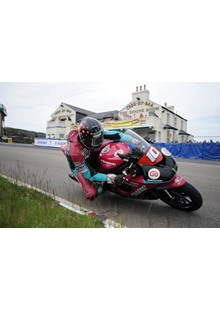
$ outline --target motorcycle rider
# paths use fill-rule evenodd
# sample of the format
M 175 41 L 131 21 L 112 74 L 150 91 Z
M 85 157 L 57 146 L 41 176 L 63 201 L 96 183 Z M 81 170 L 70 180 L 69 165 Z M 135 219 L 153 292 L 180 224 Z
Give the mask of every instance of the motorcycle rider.
M 66 156 L 71 170 L 74 176 L 79 182 L 82 186 L 86 199 L 92 200 L 98 196 L 103 191 L 102 186 L 98 186 L 96 182 L 106 182 L 113 185 L 116 180 L 117 175 L 111 174 L 97 173 L 90 165 L 87 160 L 93 152 L 99 151 L 105 139 L 116 141 L 121 141 L 129 143 L 135 143 L 136 141 L 129 136 L 118 131 L 104 131 L 101 124 L 97 119 L 90 117 L 85 117 L 81 122 L 79 126 L 78 130 L 74 129 L 70 131 L 68 135 L 67 142 L 67 147 L 62 147 L 62 150 Z

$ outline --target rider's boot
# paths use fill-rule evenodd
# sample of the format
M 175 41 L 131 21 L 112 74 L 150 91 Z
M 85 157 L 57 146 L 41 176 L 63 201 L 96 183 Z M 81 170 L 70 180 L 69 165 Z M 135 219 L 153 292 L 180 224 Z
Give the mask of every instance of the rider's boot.
M 91 182 L 87 180 L 81 172 L 78 172 L 78 173 L 77 177 L 82 186 L 83 189 L 85 193 L 86 199 L 93 199 L 97 197 L 98 195 L 98 193 L 95 187 Z

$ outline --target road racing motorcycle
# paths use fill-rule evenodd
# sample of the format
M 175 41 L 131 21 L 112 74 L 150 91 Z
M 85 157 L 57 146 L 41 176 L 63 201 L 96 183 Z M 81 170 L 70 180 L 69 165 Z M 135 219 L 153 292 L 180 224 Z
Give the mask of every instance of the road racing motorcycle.
M 115 184 L 103 183 L 103 189 L 127 198 L 138 199 L 155 200 L 160 199 L 168 205 L 175 208 L 186 211 L 193 211 L 197 210 L 202 206 L 203 200 L 199 191 L 186 181 L 183 176 L 177 172 L 178 168 L 177 164 L 171 153 L 165 147 L 154 146 L 145 140 L 132 130 L 129 129 L 124 132 L 136 143 L 115 142 L 108 140 L 104 142 L 102 148 L 97 152 L 92 153 L 90 157 L 86 160 L 96 171 L 107 174 L 112 173 L 118 176 Z

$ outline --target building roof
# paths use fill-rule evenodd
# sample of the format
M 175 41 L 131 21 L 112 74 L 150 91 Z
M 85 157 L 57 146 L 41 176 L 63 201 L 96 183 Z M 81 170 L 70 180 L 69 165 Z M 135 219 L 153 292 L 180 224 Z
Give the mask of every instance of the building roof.
M 166 129 L 170 130 L 169 129 L 177 131 L 178 129 L 177 128 L 172 126 L 168 124 L 167 124 L 162 128 Z
M 92 114 L 94 114 L 94 112 L 80 108 L 63 102 L 60 104 L 64 104 L 68 106 L 75 111 L 80 113 L 85 114 L 89 116 Z
M 113 117 L 118 116 L 118 110 L 104 112 L 100 112 L 98 113 L 94 112 L 84 109 L 68 104 L 63 102 L 63 104 L 67 105 L 69 107 L 75 111 L 76 112 L 80 112 L 78 113 L 89 115 L 87 116 L 93 117 L 100 120 L 102 119 L 109 118 Z
M 188 120 L 184 118 L 171 110 L 163 106 L 161 106 L 162 108 L 163 109 L 177 116 L 186 121 Z
M 185 131 L 181 129 L 180 128 L 179 135 L 185 135 L 190 136 L 192 134 L 190 134 Z
M 95 118 L 99 120 L 108 118 L 112 118 L 117 117 L 119 112 L 118 110 L 113 110 L 115 111 L 110 111 L 104 112 L 94 113 L 90 115 L 90 116 Z

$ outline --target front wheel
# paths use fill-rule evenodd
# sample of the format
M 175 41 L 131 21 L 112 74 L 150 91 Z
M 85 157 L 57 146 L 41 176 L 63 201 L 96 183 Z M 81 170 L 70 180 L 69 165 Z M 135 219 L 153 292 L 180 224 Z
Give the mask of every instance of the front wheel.
M 202 206 L 203 200 L 201 195 L 197 189 L 187 182 L 184 185 L 178 188 L 168 189 L 164 190 L 160 192 L 160 199 L 167 204 L 175 208 L 186 211 L 193 211 L 197 210 Z

